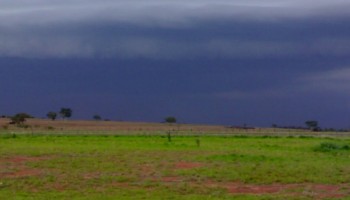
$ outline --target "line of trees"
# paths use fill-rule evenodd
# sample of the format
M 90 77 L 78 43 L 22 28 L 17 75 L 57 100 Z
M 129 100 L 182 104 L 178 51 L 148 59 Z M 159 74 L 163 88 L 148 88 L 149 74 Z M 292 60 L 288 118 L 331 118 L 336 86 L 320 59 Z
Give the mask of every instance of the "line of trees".
M 313 131 L 350 131 L 346 129 L 320 128 L 319 125 L 318 121 L 314 120 L 306 120 L 305 123 L 306 127 L 300 126 L 279 126 L 276 124 L 272 124 L 271 128 L 293 129 L 299 129 L 303 130 L 307 129 Z M 51 111 L 50 111 L 46 114 L 47 118 L 52 120 L 56 120 L 59 115 L 62 119 L 66 119 L 71 117 L 73 112 L 71 108 L 62 107 L 59 112 Z M 23 126 L 26 119 L 31 118 L 35 118 L 29 114 L 22 112 L 14 115 L 15 116 L 10 116 L 2 115 L 1 118 L 8 118 L 11 120 L 9 124 L 14 124 L 19 126 Z M 164 122 L 170 124 L 177 123 L 177 119 L 173 116 L 169 116 L 164 118 Z M 101 116 L 97 114 L 96 114 L 91 117 L 95 120 L 98 121 L 102 120 Z M 241 128 L 243 127 L 235 126 L 231 126 L 231 128 Z M 245 124 L 243 128 L 248 128 Z M 109 121 L 107 118 L 105 121 Z
M 334 131 L 341 132 L 345 132 L 349 131 L 348 129 L 344 129 L 326 128 L 321 128 L 319 125 L 318 121 L 314 120 L 309 120 L 305 121 L 305 123 L 306 126 L 279 126 L 276 124 L 272 124 L 272 128 L 292 129 L 306 130 L 317 131 L 328 131 L 332 132 Z
M 10 118 L 11 122 L 10 120 L 9 124 L 13 124 L 19 126 L 23 126 L 24 122 L 29 118 L 35 118 L 29 114 L 22 112 L 20 113 L 18 113 L 13 116 L 1 116 L 4 118 Z M 59 114 L 63 119 L 70 118 L 72 115 L 72 109 L 68 108 L 61 108 L 61 109 L 58 114 L 56 112 L 52 111 L 48 112 L 46 116 L 50 119 L 55 121 L 58 115 Z
M 63 119 L 70 118 L 72 116 L 72 112 L 73 112 L 71 108 L 61 108 L 61 109 L 57 115 L 57 113 L 53 111 L 48 112 L 46 116 L 50 119 L 54 121 L 54 119 L 55 121 L 58 115 L 59 114 Z

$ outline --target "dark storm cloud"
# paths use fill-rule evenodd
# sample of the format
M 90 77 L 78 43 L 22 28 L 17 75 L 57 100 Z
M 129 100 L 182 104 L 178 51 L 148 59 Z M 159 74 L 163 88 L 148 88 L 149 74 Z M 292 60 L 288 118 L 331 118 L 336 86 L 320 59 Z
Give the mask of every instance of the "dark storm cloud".
M 348 56 L 350 39 L 348 35 L 334 39 L 334 35 L 322 35 L 321 29 L 318 34 L 315 29 L 311 36 L 300 39 L 304 27 L 298 27 L 299 22 L 305 26 L 309 23 L 322 23 L 325 19 L 330 20 L 323 25 L 331 27 L 337 20 L 346 18 L 350 4 L 343 1 L 318 1 L 316 5 L 313 1 L 175 1 L 85 1 L 38 1 L 2 1 L 0 11 L 0 56 L 51 58 L 56 57 L 60 58 L 73 57 L 107 57 L 132 58 L 139 57 L 157 59 L 168 59 L 210 57 L 229 58 L 252 57 L 315 55 L 325 55 Z M 298 25 L 290 32 L 284 32 L 282 36 L 278 36 L 278 32 L 283 32 L 283 26 Z M 337 34 L 344 31 L 349 32 L 345 27 L 337 26 Z M 344 26 L 349 20 L 344 20 Z

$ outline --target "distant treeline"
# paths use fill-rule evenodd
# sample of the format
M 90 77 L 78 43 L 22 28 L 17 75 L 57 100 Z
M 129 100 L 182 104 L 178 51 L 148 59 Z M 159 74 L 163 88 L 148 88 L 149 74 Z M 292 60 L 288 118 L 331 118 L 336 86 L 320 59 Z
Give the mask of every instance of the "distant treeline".
M 271 127 L 277 129 L 288 129 L 305 131 L 324 132 L 350 132 L 350 129 L 346 129 L 326 128 L 322 128 L 318 126 L 318 121 L 313 120 L 304 121 L 306 126 L 281 126 L 274 124 L 273 123 Z M 11 120 L 12 121 L 8 124 L 15 124 L 20 125 L 24 123 L 28 118 L 36 118 L 31 115 L 23 112 L 21 113 L 17 113 L 17 114 L 13 116 L 3 115 L 0 116 L 2 118 L 7 118 Z M 63 119 L 72 117 L 72 109 L 68 108 L 61 108 L 61 109 L 58 113 L 51 111 L 47 113 L 47 118 L 53 120 L 55 120 L 58 115 L 60 115 Z M 243 126 L 238 125 L 228 126 L 227 128 L 237 129 L 248 130 L 261 129 L 253 126 L 248 126 L 247 124 L 241 125 Z M 176 118 L 172 116 L 168 116 L 161 122 L 170 123 L 176 123 L 177 119 Z M 98 121 L 102 119 L 100 115 L 95 114 L 94 116 L 93 114 L 93 119 Z M 109 119 L 105 119 L 105 121 L 110 121 Z
M 286 129 L 303 130 L 307 131 L 308 130 L 319 132 L 349 132 L 350 130 L 348 129 L 344 129 L 328 128 L 323 128 L 317 127 L 313 128 L 298 126 L 274 126 L 273 124 L 272 128 Z

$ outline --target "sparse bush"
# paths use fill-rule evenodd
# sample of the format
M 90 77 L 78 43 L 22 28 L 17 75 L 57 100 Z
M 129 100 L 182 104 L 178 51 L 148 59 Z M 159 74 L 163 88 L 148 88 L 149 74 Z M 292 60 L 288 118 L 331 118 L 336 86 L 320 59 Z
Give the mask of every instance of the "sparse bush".
M 200 139 L 198 138 L 197 137 L 196 142 L 197 147 L 200 147 Z
M 19 113 L 11 117 L 11 121 L 10 124 L 12 124 L 23 125 L 23 124 L 26 120 L 28 118 L 32 118 L 34 117 L 26 113 Z
M 72 115 L 72 109 L 68 108 L 61 108 L 60 112 L 59 113 L 63 119 L 68 118 L 70 118 Z
M 169 130 L 167 133 L 168 142 L 171 142 L 171 132 Z
M 320 148 L 324 150 L 333 150 L 340 149 L 340 146 L 339 145 L 334 143 L 325 142 L 320 144 Z
M 170 123 L 176 123 L 177 121 L 177 119 L 175 117 L 171 116 L 165 118 L 165 122 Z
M 98 121 L 102 120 L 101 116 L 96 114 L 96 115 L 93 116 L 93 119 L 97 121 Z
M 350 145 L 345 145 L 341 148 L 344 150 L 350 150 Z
M 318 126 L 318 121 L 313 120 L 309 120 L 305 122 L 305 123 L 310 130 L 315 131 L 320 131 L 321 130 Z
M 26 129 L 31 128 L 31 126 L 26 124 L 18 124 L 17 127 Z
M 47 129 L 50 130 L 54 130 L 55 128 L 51 126 L 48 126 Z
M 47 113 L 47 117 L 53 121 L 57 118 L 57 113 L 52 111 L 51 111 Z
M 8 130 L 8 125 L 4 125 L 1 127 L 5 130 Z
M 321 143 L 317 148 L 316 146 L 316 151 L 327 152 L 339 150 L 350 150 L 350 146 L 346 144 L 347 145 L 341 144 L 340 144 L 329 142 L 325 142 Z

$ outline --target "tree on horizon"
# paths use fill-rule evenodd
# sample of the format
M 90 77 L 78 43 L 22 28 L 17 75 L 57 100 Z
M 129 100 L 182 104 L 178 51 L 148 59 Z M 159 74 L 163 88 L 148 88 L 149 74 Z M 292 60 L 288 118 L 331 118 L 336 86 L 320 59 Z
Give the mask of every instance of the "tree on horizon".
M 47 113 L 47 117 L 53 121 L 57 118 L 57 113 L 52 111 L 51 111 Z
M 102 120 L 101 116 L 97 114 L 96 113 L 93 117 L 94 120 L 98 121 Z
M 25 122 L 27 118 L 32 118 L 34 117 L 26 113 L 19 113 L 11 117 L 11 121 L 10 123 L 14 124 L 21 125 Z
M 305 122 L 305 123 L 310 130 L 314 130 L 314 131 L 320 128 L 318 126 L 318 121 L 313 120 L 309 120 Z
M 61 108 L 60 112 L 59 113 L 63 119 L 70 118 L 72 115 L 72 109 L 68 108 Z
M 176 118 L 172 116 L 169 116 L 165 118 L 165 122 L 170 123 L 176 123 L 177 122 Z

